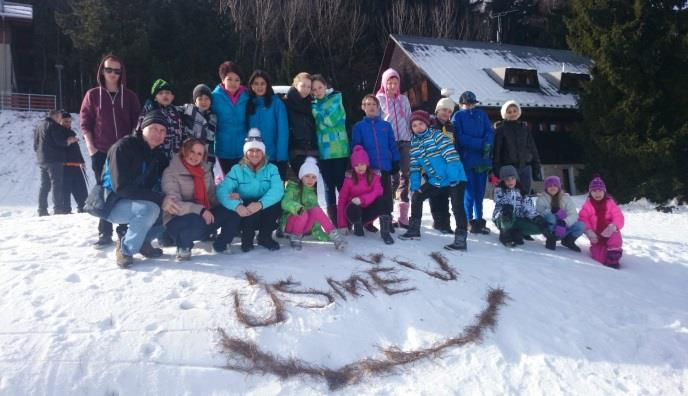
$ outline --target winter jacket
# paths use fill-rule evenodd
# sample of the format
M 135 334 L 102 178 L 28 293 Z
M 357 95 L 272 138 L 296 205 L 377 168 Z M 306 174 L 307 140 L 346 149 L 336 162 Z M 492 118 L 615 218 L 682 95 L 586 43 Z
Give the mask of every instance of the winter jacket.
M 349 141 L 346 129 L 346 114 L 343 105 L 341 92 L 333 92 L 320 99 L 316 99 L 312 104 L 312 111 L 316 126 L 316 133 L 320 158 L 324 160 L 340 158 L 347 158 L 350 154 Z
M 174 198 L 180 207 L 180 211 L 176 216 L 181 216 L 194 213 L 200 215 L 203 208 L 204 209 L 203 205 L 196 203 L 194 195 L 194 179 L 192 175 L 182 162 L 180 155 L 175 155 L 170 162 L 169 166 L 164 170 L 162 177 L 162 191 L 165 195 Z M 214 177 L 209 163 L 202 164 L 204 171 L 204 179 L 208 198 L 211 208 L 219 205 L 215 193 L 215 188 Z M 163 224 L 167 224 L 175 215 L 165 211 L 163 214 Z
M 189 137 L 194 137 L 205 143 L 207 152 L 207 162 L 212 165 L 215 163 L 215 136 L 217 128 L 217 116 L 210 110 L 202 112 L 193 104 L 189 103 L 182 106 L 177 107 L 178 111 L 182 114 L 182 122 L 184 130 L 184 136 Z
M 396 141 L 410 141 L 412 138 L 412 134 L 410 122 L 410 118 L 412 113 L 410 103 L 407 96 L 400 94 L 395 97 L 388 96 L 383 93 L 378 93 L 376 96 L 380 102 L 380 106 L 381 118 L 391 124 L 394 131 Z
M 81 150 L 79 143 L 77 142 L 71 144 L 66 148 L 65 159 L 65 163 L 77 164 L 75 163 L 84 164 L 85 162 Z M 73 130 L 65 128 L 68 137 L 76 137 L 76 133 Z
M 562 193 L 560 199 L 560 208 L 565 210 L 566 214 L 565 223 L 568 228 L 578 221 L 578 213 L 575 204 L 568 193 Z M 552 214 L 552 204 L 551 206 L 552 196 L 545 192 L 539 195 L 536 204 L 536 211 L 541 215 Z
M 387 172 L 391 171 L 393 162 L 400 161 L 400 155 L 391 125 L 379 117 L 371 118 L 366 116 L 354 125 L 353 129 L 351 147 L 358 145 L 363 146 L 370 160 L 370 165 L 372 168 Z
M 318 156 L 318 145 L 317 141 L 315 120 L 312 112 L 310 96 L 302 98 L 296 88 L 291 87 L 288 92 L 284 100 L 288 114 L 289 134 L 289 151 L 291 156 L 298 155 L 307 155 Z
M 121 63 L 120 87 L 116 94 L 112 95 L 107 91 L 103 74 L 104 63 L 100 63 L 97 76 L 98 86 L 87 91 L 82 102 L 80 113 L 80 129 L 82 134 L 91 134 L 94 147 L 100 152 L 107 153 L 110 147 L 118 140 L 132 133 L 137 125 L 137 121 L 141 111 L 141 106 L 137 95 L 132 91 L 126 88 L 126 67 Z
M 218 122 L 215 143 L 215 154 L 217 158 L 228 159 L 238 159 L 243 157 L 243 146 L 247 133 L 246 106 L 250 96 L 244 91 L 240 95 L 238 101 L 235 106 L 220 83 L 212 92 L 212 102 L 211 109 L 217 116 Z
M 337 206 L 337 222 L 339 228 L 344 228 L 348 226 L 348 221 L 346 215 L 346 208 L 353 198 L 358 197 L 361 201 L 361 207 L 365 208 L 372 204 L 383 195 L 383 189 L 381 183 L 379 174 L 373 173 L 372 183 L 369 185 L 365 177 L 359 177 L 355 184 L 351 171 L 347 171 L 339 194 Z
M 273 161 L 288 161 L 289 129 L 286 108 L 284 104 L 277 95 L 273 95 L 270 107 L 265 108 L 265 101 L 263 97 L 258 97 L 250 98 L 253 102 L 255 106 L 254 114 L 248 116 L 249 128 L 256 128 L 260 130 L 262 139 L 266 147 L 266 153 L 269 159 Z
M 144 105 L 136 128 L 139 129 L 147 112 L 155 110 L 160 110 L 165 117 L 168 124 L 164 142 L 160 147 L 164 152 L 169 161 L 180 149 L 183 141 L 187 136 L 182 121 L 182 113 L 173 105 L 163 107 L 153 100 L 148 99 Z
M 605 213 L 604 217 L 606 225 L 612 223 L 616 226 L 617 230 L 621 230 L 623 228 L 625 220 L 623 214 L 617 204 L 612 198 L 607 196 L 606 198 Z M 579 220 L 585 224 L 585 230 L 591 230 L 596 231 L 598 218 L 594 207 L 591 201 L 592 198 L 588 197 L 581 209 L 579 213 Z
M 494 135 L 490 120 L 485 112 L 479 109 L 461 109 L 454 114 L 452 118 L 452 122 L 455 128 L 455 144 L 461 156 L 464 167 L 470 171 L 485 171 L 492 167 L 492 161 L 490 157 L 490 147 L 493 143 Z
M 512 165 L 518 169 L 531 164 L 535 168 L 540 168 L 540 160 L 537 149 L 532 135 L 524 123 L 517 121 L 499 121 L 495 125 L 494 155 L 493 153 L 494 162 L 493 171 L 498 174 L 501 167 L 508 165 Z
M 274 164 L 268 163 L 255 171 L 248 165 L 240 163 L 233 166 L 221 184 L 218 186 L 216 195 L 219 202 L 225 207 L 231 210 L 235 210 L 237 206 L 245 202 L 258 201 L 261 203 L 263 208 L 267 208 L 277 203 L 282 199 L 284 192 L 284 187 L 277 168 Z M 235 192 L 240 195 L 240 199 L 236 200 L 230 198 L 230 194 Z
M 312 187 L 302 186 L 301 182 L 289 181 L 286 188 L 284 195 L 281 202 L 281 206 L 283 211 L 280 221 L 280 226 L 283 230 L 286 225 L 289 216 L 298 215 L 301 209 L 306 210 L 319 206 L 316 189 Z M 320 223 L 316 222 L 310 231 L 312 236 L 318 240 L 325 241 L 330 240 L 329 236 L 324 232 Z
M 64 163 L 66 159 L 67 147 L 68 147 L 67 140 L 70 131 L 53 120 L 52 118 L 47 117 L 38 124 L 34 130 L 34 150 L 36 154 L 38 164 L 55 163 L 53 162 Z
M 121 199 L 142 200 L 154 202 L 160 205 L 164 197 L 161 191 L 160 184 L 162 173 L 169 163 L 163 151 L 159 147 L 151 150 L 149 145 L 144 141 L 140 134 L 136 134 L 124 138 L 116 142 L 108 151 L 103 178 L 103 187 L 114 195 Z
M 441 131 L 444 135 L 448 137 L 450 141 L 454 144 L 455 142 L 455 136 L 456 130 L 451 120 L 448 120 L 444 123 L 435 116 L 431 116 L 431 120 L 430 127 L 437 130 Z
M 522 195 L 518 188 L 512 188 L 510 189 L 497 186 L 494 190 L 494 199 L 495 205 L 492 218 L 495 222 L 502 216 L 502 209 L 504 205 L 509 205 L 513 206 L 513 214 L 515 218 L 521 218 L 532 219 L 539 215 L 530 197 Z
M 421 170 L 425 172 L 428 184 L 438 187 L 444 187 L 458 183 L 466 180 L 465 172 L 458 154 L 449 140 L 442 132 L 428 128 L 425 132 L 414 134 L 411 141 L 409 173 L 410 181 L 410 190 L 416 192 L 421 186 Z

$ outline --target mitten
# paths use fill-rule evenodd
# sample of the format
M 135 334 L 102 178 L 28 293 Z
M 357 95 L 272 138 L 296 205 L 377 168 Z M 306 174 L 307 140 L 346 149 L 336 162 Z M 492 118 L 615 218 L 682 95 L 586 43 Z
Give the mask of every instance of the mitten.
M 556 219 L 562 220 L 566 219 L 567 215 L 566 211 L 562 208 L 561 208 L 557 210 L 552 209 L 552 213 L 558 218 Z
M 508 204 L 504 204 L 506 205 L 503 205 L 501 210 L 502 216 L 505 220 L 509 222 L 513 220 L 514 209 L 513 205 Z
M 585 231 L 585 234 L 593 245 L 598 243 L 598 238 L 596 234 L 592 229 L 587 229 L 589 230 Z
M 611 223 L 601 232 L 601 236 L 608 238 L 616 231 L 617 231 L 617 227 L 612 223 Z
M 562 220 L 558 220 L 554 228 L 554 235 L 559 239 L 563 238 L 566 234 L 566 223 Z
M 393 174 L 395 174 L 399 173 L 400 169 L 400 166 L 399 161 L 393 161 L 392 164 L 391 173 Z
M 482 152 L 483 155 L 482 156 L 483 159 L 490 159 L 492 146 L 488 143 L 487 143 L 483 145 Z

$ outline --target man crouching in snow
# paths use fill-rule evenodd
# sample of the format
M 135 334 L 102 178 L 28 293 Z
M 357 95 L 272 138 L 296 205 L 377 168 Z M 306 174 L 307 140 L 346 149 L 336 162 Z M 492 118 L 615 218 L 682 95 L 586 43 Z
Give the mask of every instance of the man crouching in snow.
M 141 124 L 141 128 L 133 134 L 118 141 L 109 149 L 105 166 L 106 170 L 103 176 L 103 186 L 106 190 L 108 206 L 113 208 L 104 219 L 112 223 L 129 224 L 127 232 L 116 244 L 116 262 L 119 267 L 126 268 L 133 263 L 133 255 L 137 252 L 148 258 L 160 257 L 163 250 L 151 247 L 150 241 L 161 234 L 162 228 L 159 219 L 161 205 L 168 213 L 178 214 L 179 208 L 175 201 L 161 193 L 160 184 L 162 172 L 168 166 L 168 161 L 163 152 L 156 148 L 164 142 L 167 129 L 166 117 L 157 109 L 146 114 Z

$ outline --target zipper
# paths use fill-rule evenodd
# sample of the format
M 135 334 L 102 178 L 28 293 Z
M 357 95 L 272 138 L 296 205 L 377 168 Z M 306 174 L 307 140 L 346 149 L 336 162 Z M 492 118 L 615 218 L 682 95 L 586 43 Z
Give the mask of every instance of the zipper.
M 375 119 L 373 119 L 372 122 L 373 135 L 375 143 L 377 158 L 378 166 L 380 171 L 381 170 L 382 171 L 381 157 L 380 154 L 379 147 L 375 125 Z
M 113 97 L 110 95 L 112 106 L 112 112 L 114 128 L 115 128 L 116 140 L 119 140 L 118 130 L 116 120 L 115 107 L 116 97 L 119 92 Z

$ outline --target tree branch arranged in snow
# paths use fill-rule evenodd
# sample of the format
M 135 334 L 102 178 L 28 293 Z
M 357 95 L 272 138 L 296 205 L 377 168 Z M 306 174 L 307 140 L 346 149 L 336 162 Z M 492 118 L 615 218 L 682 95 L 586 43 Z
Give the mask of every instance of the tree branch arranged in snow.
M 281 379 L 300 376 L 308 376 L 326 381 L 331 391 L 357 383 L 369 376 L 388 374 L 396 368 L 410 364 L 425 358 L 436 357 L 449 348 L 463 346 L 470 343 L 478 343 L 482 341 L 486 330 L 493 329 L 496 325 L 500 307 L 505 304 L 506 294 L 502 288 L 489 289 L 487 296 L 487 307 L 476 317 L 477 321 L 473 324 L 466 326 L 461 334 L 440 341 L 426 348 L 406 351 L 397 346 L 393 346 L 381 349 L 383 357 L 379 358 L 366 358 L 355 361 L 337 369 L 332 369 L 307 362 L 301 359 L 280 357 L 262 350 L 255 343 L 230 336 L 221 328 L 218 329 L 220 339 L 219 343 L 223 353 L 227 355 L 228 362 L 225 368 L 250 374 L 272 374 L 277 376 Z

